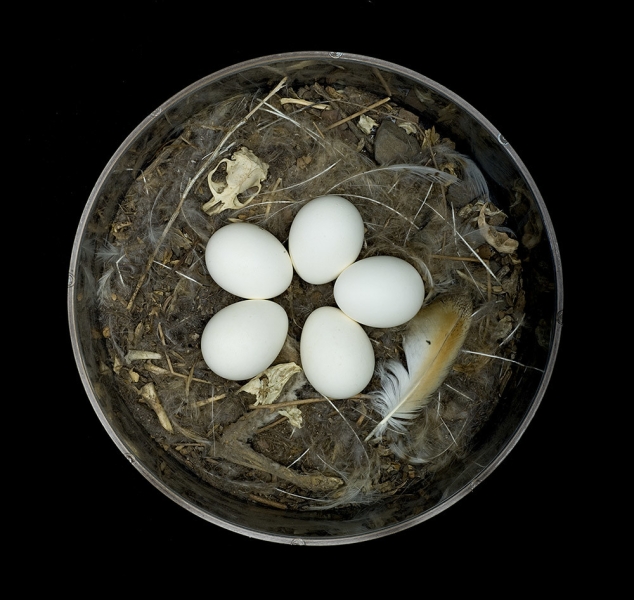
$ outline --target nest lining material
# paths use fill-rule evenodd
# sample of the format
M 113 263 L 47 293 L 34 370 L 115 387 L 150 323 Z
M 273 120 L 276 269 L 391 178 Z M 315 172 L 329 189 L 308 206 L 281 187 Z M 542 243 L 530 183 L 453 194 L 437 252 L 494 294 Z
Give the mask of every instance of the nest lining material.
M 440 133 L 441 128 L 391 101 L 352 87 L 334 89 L 316 84 L 294 89 L 280 84 L 256 97 L 246 93 L 205 109 L 185 123 L 179 134 L 151 157 L 125 195 L 98 256 L 103 273 L 98 285 L 100 333 L 105 339 L 121 397 L 156 442 L 210 484 L 239 498 L 285 509 L 321 510 L 365 504 L 403 493 L 423 494 L 428 478 L 468 454 L 472 439 L 490 416 L 517 364 L 513 361 L 525 313 L 521 253 L 498 199 L 491 197 L 485 180 L 474 161 L 456 150 L 454 142 Z M 452 370 L 419 415 L 409 424 L 407 434 L 388 431 L 378 440 L 364 440 L 379 420 L 369 397 L 381 384 L 378 374 L 359 397 L 334 401 L 319 396 L 302 375 L 298 344 L 305 318 L 318 307 L 334 305 L 332 284 L 312 286 L 295 276 L 287 291 L 275 299 L 289 314 L 289 337 L 274 365 L 298 365 L 280 387 L 273 403 L 264 408 L 243 383 L 223 380 L 208 369 L 200 352 L 200 336 L 210 317 L 228 304 L 241 300 L 220 288 L 207 274 L 204 259 L 206 241 L 219 227 L 236 220 L 259 224 L 285 244 L 294 215 L 308 200 L 331 192 L 349 199 L 362 214 L 367 235 L 359 258 L 382 254 L 403 258 L 418 269 L 426 285 L 426 304 L 451 293 L 467 297 L 473 306 L 471 327 Z M 269 167 L 261 188 L 242 191 L 237 208 L 205 213 L 212 196 L 207 176 L 241 147 L 247 148 Z M 364 327 L 373 343 L 377 365 L 393 360 L 404 361 L 402 342 L 405 326 L 386 329 Z M 278 385 L 264 376 L 257 381 L 260 388 Z

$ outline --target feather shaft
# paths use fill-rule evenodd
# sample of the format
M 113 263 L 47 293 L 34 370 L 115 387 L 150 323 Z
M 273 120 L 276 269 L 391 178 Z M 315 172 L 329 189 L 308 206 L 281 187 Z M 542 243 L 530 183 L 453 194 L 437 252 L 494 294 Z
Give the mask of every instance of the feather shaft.
M 416 417 L 445 379 L 461 349 L 470 326 L 472 309 L 471 301 L 463 296 L 447 296 L 423 307 L 410 322 L 404 336 L 403 346 L 407 368 L 398 361 L 390 361 L 378 369 L 381 377 L 382 388 L 373 394 L 375 402 L 375 408 L 383 417 L 367 437 L 366 441 L 374 437 L 381 437 L 388 427 L 404 433 L 407 422 Z

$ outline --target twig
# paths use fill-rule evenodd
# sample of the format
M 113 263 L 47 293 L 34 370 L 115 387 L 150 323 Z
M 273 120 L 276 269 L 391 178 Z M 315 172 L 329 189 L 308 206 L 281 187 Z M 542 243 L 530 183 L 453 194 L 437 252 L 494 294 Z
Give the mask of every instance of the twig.
M 306 404 L 328 401 L 328 398 L 320 397 L 322 398 L 314 398 L 283 402 L 271 404 L 263 405 L 249 405 L 248 409 L 268 409 L 277 410 L 278 408 Z
M 150 362 L 146 362 L 144 366 L 146 370 L 152 373 L 160 375 L 169 375 L 174 376 L 185 379 L 189 379 L 189 375 L 179 373 L 173 370 L 171 363 L 169 359 L 166 354 L 167 361 L 170 366 L 170 370 L 158 366 Z M 192 377 L 190 381 L 199 383 L 212 384 L 208 381 L 203 379 Z
M 338 121 L 327 127 L 324 131 L 327 131 L 343 124 L 379 106 L 391 100 L 390 96 L 383 99 L 353 114 Z
M 279 419 L 255 431 L 256 434 L 258 434 L 270 429 L 271 429 L 283 423 L 289 419 L 285 416 L 284 416 Z
M 444 255 L 432 254 L 431 257 L 435 259 L 448 260 L 460 261 L 469 262 L 480 262 L 484 261 L 488 265 L 488 259 L 481 259 L 473 257 L 466 257 L 454 256 Z
M 185 389 L 185 397 L 187 398 L 189 397 L 190 385 L 193 379 L 194 369 L 194 365 L 192 365 L 190 369 L 190 371 L 187 377 L 186 376 Z
M 204 400 L 201 400 L 194 403 L 194 407 L 198 408 L 222 399 L 226 397 L 225 393 L 219 395 L 210 397 Z
M 287 506 L 281 503 L 277 502 L 257 496 L 253 494 L 249 494 L 249 499 L 255 502 L 265 505 L 284 510 L 286 510 Z
M 383 86 L 388 96 L 391 96 L 392 94 L 391 90 L 388 84 L 384 78 L 381 72 L 375 67 L 372 68 L 374 74 L 379 80 Z
M 471 271 L 467 270 L 468 274 L 463 273 L 461 270 L 457 269 L 456 274 L 463 279 L 473 284 L 479 291 L 482 295 L 487 294 L 487 299 L 490 300 L 490 292 L 497 294 L 503 293 L 503 288 L 501 285 L 491 286 L 489 291 L 489 287 L 485 284 L 475 279 Z M 490 279 L 487 281 L 490 282 Z
M 283 407 L 294 406 L 303 404 L 307 404 L 319 402 L 331 402 L 332 399 L 325 397 L 320 397 L 318 398 L 313 398 L 282 402 L 264 405 L 249 405 L 248 409 L 277 409 Z M 347 400 L 345 399 L 358 400 L 367 399 L 371 396 L 364 394 L 359 394 L 348 398 L 336 400 Z
M 283 98 L 279 100 L 282 105 L 289 103 L 300 105 L 322 110 L 330 110 L 331 108 L 329 105 L 316 103 L 302 99 L 296 98 Z
M 367 416 L 367 412 L 365 403 L 361 405 L 360 415 L 355 423 L 357 427 L 360 427 L 363 422 Z
M 190 386 L 192 382 L 196 382 L 210 384 L 209 381 L 193 377 L 194 366 L 190 369 L 190 373 L 186 375 L 175 371 L 166 350 L 165 357 L 169 367 L 169 370 L 164 369 L 148 361 L 145 365 L 146 369 L 157 374 L 167 374 L 186 379 L 186 396 L 188 396 Z M 158 332 L 163 346 L 166 347 L 166 343 L 164 333 L 160 322 L 158 325 Z M 201 406 L 209 402 L 205 401 Z

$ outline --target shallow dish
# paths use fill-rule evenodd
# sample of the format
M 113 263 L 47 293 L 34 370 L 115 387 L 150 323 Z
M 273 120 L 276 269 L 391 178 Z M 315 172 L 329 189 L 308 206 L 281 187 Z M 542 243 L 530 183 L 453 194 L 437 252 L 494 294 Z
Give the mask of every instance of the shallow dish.
M 76 363 L 90 402 L 113 441 L 145 478 L 180 506 L 210 522 L 240 534 L 281 543 L 323 545 L 361 542 L 420 524 L 459 501 L 498 466 L 527 428 L 548 386 L 559 345 L 563 291 L 557 240 L 540 192 L 518 156 L 492 124 L 461 98 L 424 76 L 394 64 L 363 56 L 300 52 L 259 58 L 211 74 L 170 98 L 131 133 L 105 167 L 88 200 L 80 222 L 71 258 L 68 315 Z M 233 220 L 255 222 L 285 242 L 293 216 L 306 201 L 325 193 L 337 193 L 354 202 L 364 218 L 366 238 L 361 257 L 388 253 L 414 263 L 425 282 L 427 304 L 451 294 L 467 295 L 473 303 L 470 334 L 446 377 L 404 435 L 370 436 L 381 417 L 371 399 L 382 384 L 378 374 L 360 397 L 336 401 L 320 398 L 303 378 L 296 346 L 310 310 L 333 304 L 332 285 L 308 286 L 296 277 L 287 291 L 276 299 L 289 314 L 289 342 L 274 364 L 289 367 L 288 378 L 275 402 L 285 402 L 282 411 L 256 407 L 258 396 L 242 382 L 222 381 L 211 373 L 200 356 L 200 334 L 211 315 L 239 299 L 219 290 L 204 267 L 204 247 L 212 232 Z M 244 147 L 266 166 L 264 177 L 230 196 L 228 165 Z M 383 331 L 366 327 L 380 365 L 389 360 L 405 361 L 401 346 L 407 329 L 399 327 Z

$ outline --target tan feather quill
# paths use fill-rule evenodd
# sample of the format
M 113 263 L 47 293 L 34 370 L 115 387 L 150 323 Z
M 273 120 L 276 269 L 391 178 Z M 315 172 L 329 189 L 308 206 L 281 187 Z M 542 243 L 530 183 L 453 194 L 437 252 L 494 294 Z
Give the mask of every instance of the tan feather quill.
M 448 296 L 440 298 L 432 303 L 423 307 L 409 323 L 403 339 L 403 346 L 407 368 L 398 361 L 390 361 L 379 367 L 382 388 L 373 393 L 375 410 L 382 415 L 382 419 L 367 437 L 366 441 L 374 437 L 381 437 L 388 427 L 401 433 L 405 431 L 407 423 L 415 418 L 444 380 L 452 366 L 463 344 L 471 323 L 472 305 L 469 299 L 463 296 Z

